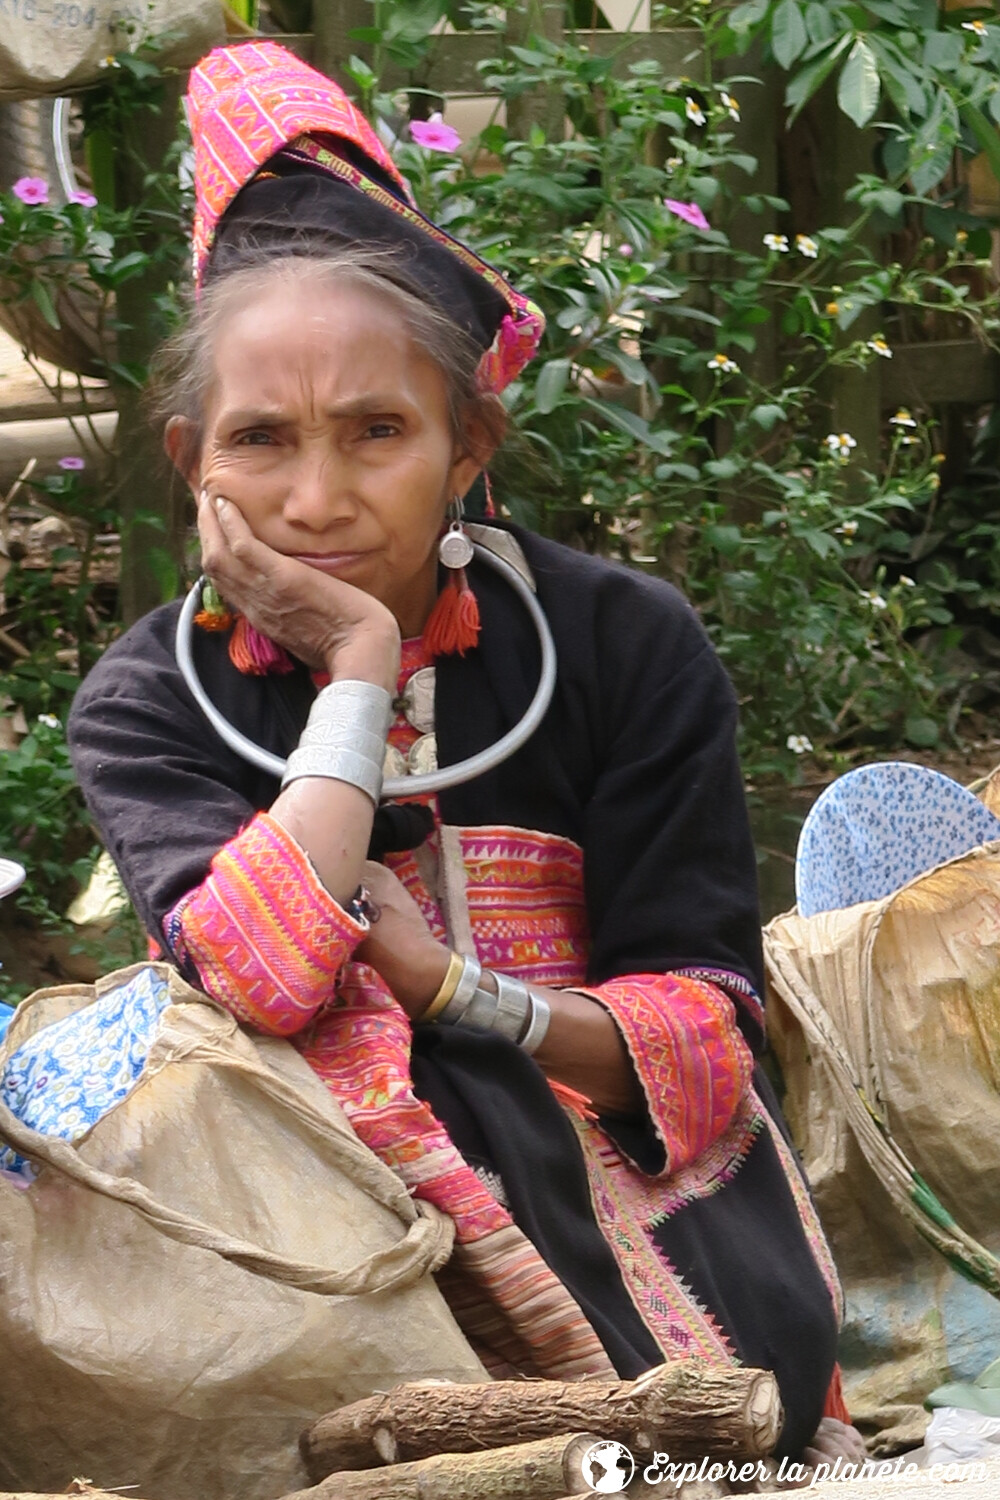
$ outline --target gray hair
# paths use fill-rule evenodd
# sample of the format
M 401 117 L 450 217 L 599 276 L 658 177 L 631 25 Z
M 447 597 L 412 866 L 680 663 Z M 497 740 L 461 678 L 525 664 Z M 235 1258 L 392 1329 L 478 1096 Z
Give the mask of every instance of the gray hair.
M 214 375 L 214 349 L 217 335 L 229 316 L 259 293 L 283 282 L 299 286 L 307 279 L 329 286 L 349 285 L 375 294 L 394 308 L 416 348 L 440 370 L 446 382 L 450 423 L 455 436 L 477 459 L 485 443 L 492 451 L 504 437 L 505 417 L 499 399 L 478 389 L 477 374 L 481 351 L 474 340 L 445 314 L 426 300 L 394 252 L 355 246 L 331 249 L 328 244 L 312 248 L 304 244 L 276 255 L 273 249 L 242 250 L 239 266 L 209 281 L 181 327 L 163 344 L 150 367 L 149 408 L 160 424 L 175 416 L 184 416 L 192 426 L 185 442 L 182 467 L 195 462 L 202 440 L 204 412 Z

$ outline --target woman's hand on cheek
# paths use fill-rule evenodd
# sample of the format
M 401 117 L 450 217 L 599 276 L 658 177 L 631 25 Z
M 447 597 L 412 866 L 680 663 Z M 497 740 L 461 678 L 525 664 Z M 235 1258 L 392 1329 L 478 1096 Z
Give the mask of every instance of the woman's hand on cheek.
M 450 950 L 435 938 L 419 907 L 396 876 L 382 865 L 367 860 L 364 867 L 362 880 L 379 914 L 366 938 L 356 951 L 356 957 L 378 971 L 401 1006 L 414 1020 L 426 1009 L 444 979 L 450 959 Z
M 202 489 L 197 506 L 203 568 L 229 606 L 245 616 L 250 624 L 315 670 L 325 670 L 335 678 L 361 678 L 395 691 L 399 659 L 399 631 L 393 616 L 379 601 L 349 584 L 281 554 L 256 538 L 236 504 Z

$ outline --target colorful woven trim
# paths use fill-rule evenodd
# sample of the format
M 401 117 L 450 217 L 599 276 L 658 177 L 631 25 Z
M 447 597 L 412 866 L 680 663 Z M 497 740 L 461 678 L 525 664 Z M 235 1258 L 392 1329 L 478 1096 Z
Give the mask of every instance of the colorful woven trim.
M 415 1096 L 410 1075 L 411 1024 L 378 973 L 365 964 L 352 963 L 343 975 L 335 1003 L 324 1012 L 321 1023 L 298 1043 L 300 1052 L 342 1106 L 358 1138 L 398 1174 L 415 1195 L 434 1204 L 454 1219 L 458 1241 L 474 1241 L 511 1223 L 510 1215 L 496 1200 L 458 1151 L 428 1105 Z
M 571 1114 L 570 1118 L 580 1136 L 596 1218 L 621 1270 L 624 1284 L 645 1324 L 656 1339 L 666 1359 L 702 1358 L 715 1363 L 738 1364 L 735 1352 L 721 1327 L 696 1297 L 652 1239 L 666 1185 L 661 1178 L 645 1178 L 622 1157 L 608 1137 L 595 1125 Z M 746 1151 L 738 1146 L 733 1154 L 737 1167 Z M 742 1136 L 748 1135 L 743 1121 Z
M 625 1041 L 646 1100 L 649 1117 L 667 1155 L 662 1175 L 673 1176 L 703 1153 L 727 1128 L 745 1097 L 753 1075 L 753 1056 L 737 1025 L 733 1003 L 717 986 L 674 974 L 630 976 L 579 991 L 590 996 L 611 1013 Z
M 331 995 L 340 969 L 367 933 L 367 924 L 353 919 L 330 896 L 303 850 L 269 813 L 260 813 L 214 857 L 207 879 L 178 903 L 163 922 L 168 944 L 181 962 L 186 957 L 195 965 L 205 991 L 253 1029 L 286 1037 L 302 1030 Z
M 304 131 L 326 132 L 353 143 L 396 181 L 409 198 L 402 176 L 366 119 L 336 84 L 276 43 L 263 41 L 215 49 L 191 72 L 188 99 L 190 124 L 195 152 L 195 212 L 193 230 L 194 274 L 199 284 L 218 221 L 243 186 L 266 161 Z
M 614 1366 L 578 1304 L 518 1227 L 511 1225 L 474 1242 L 457 1244 L 450 1262 L 436 1277 L 457 1322 L 476 1349 L 481 1349 L 495 1378 L 505 1374 L 567 1380 L 589 1377 L 615 1378 Z

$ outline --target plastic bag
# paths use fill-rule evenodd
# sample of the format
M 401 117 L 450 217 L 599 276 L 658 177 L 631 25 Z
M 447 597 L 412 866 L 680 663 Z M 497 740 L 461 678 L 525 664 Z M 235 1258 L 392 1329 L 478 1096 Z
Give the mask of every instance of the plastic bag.
M 162 65 L 189 66 L 225 38 L 224 10 L 219 0 L 81 0 L 66 4 L 60 0 L 6 0 L 0 7 L 0 101 L 66 93 L 99 79 L 106 59 L 118 51 L 134 51 L 154 41 L 156 61 Z
M 926 1419 L 922 1404 L 929 1390 L 947 1381 L 972 1380 L 1000 1348 L 1000 1302 L 983 1285 L 998 1287 L 1000 1168 L 1000 847 L 991 844 L 938 868 L 886 898 L 805 918 L 794 912 L 775 919 L 764 931 L 769 978 L 769 1032 L 786 1084 L 784 1106 L 842 1277 L 848 1307 L 840 1351 L 846 1400 L 855 1420 L 876 1431 L 895 1427 L 901 1440 L 920 1440 Z
M 232 1017 L 187 985 L 167 965 L 137 965 L 89 986 L 67 986 L 38 993 L 19 1007 L 0 1051 L 0 1073 L 30 1073 L 40 1056 L 29 1044 L 62 1020 L 129 986 L 169 992 L 136 1078 L 128 1075 L 100 1118 L 63 1126 L 64 1138 L 35 1131 L 0 1102 L 0 1138 L 39 1173 L 30 1186 L 0 1174 L 0 1369 L 4 1370 L 0 1489 L 59 1492 L 75 1474 L 86 1473 L 100 1489 L 127 1486 L 175 1500 L 269 1500 L 308 1483 L 296 1444 L 303 1428 L 326 1411 L 405 1379 L 436 1378 L 472 1381 L 487 1378 L 431 1277 L 451 1252 L 452 1222 L 414 1202 L 395 1175 L 357 1141 L 338 1106 L 290 1043 L 241 1032 Z M 80 1074 L 66 1040 L 54 1052 L 66 1101 L 82 1083 L 80 1106 L 123 1080 L 93 1066 L 94 1079 Z

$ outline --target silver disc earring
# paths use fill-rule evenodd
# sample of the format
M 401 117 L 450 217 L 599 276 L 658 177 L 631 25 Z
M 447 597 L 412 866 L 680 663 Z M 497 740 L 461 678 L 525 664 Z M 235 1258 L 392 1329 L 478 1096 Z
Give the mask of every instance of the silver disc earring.
M 438 559 L 445 568 L 455 571 L 468 567 L 474 556 L 474 546 L 464 528 L 462 521 L 464 510 L 461 498 L 456 495 L 449 504 L 447 514 L 450 519 L 450 524 L 438 544 Z

